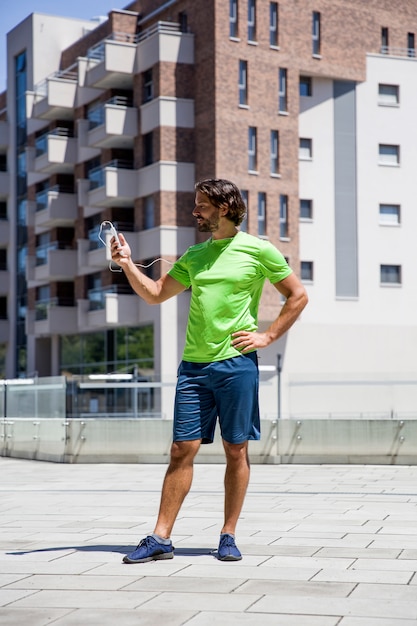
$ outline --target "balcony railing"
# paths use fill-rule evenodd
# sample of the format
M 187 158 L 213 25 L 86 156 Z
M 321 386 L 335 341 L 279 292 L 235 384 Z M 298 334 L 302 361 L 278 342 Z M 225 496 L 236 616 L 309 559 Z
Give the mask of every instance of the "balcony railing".
M 380 50 L 380 54 L 391 56 L 404 57 L 412 58 L 416 58 L 416 48 L 407 48 L 387 46 L 381 46 Z
M 68 298 L 56 297 L 54 298 L 43 299 L 36 301 L 35 306 L 35 320 L 39 321 L 48 319 L 48 312 L 51 307 L 63 306 L 68 307 L 75 307 L 75 302 L 73 298 Z
M 179 23 L 167 22 L 160 21 L 149 28 L 140 33 L 135 34 L 120 32 L 114 32 L 93 46 L 87 51 L 87 58 L 100 62 L 104 60 L 105 56 L 105 41 L 114 41 L 124 43 L 129 43 L 136 44 L 158 33 L 179 33 L 181 32 Z
M 133 169 L 133 162 L 131 161 L 115 159 L 106 164 L 93 169 L 88 173 L 88 178 L 90 182 L 90 191 L 96 189 L 100 187 L 105 186 L 105 174 L 107 168 L 122 169 Z
M 89 309 L 91 311 L 97 310 L 101 310 L 105 308 L 105 300 L 106 294 L 110 293 L 114 293 L 124 295 L 130 295 L 133 293 L 131 288 L 127 285 L 110 285 L 110 286 L 94 288 L 88 291 Z
M 52 73 L 45 79 L 41 81 L 34 86 L 35 102 L 47 96 L 48 92 L 48 81 L 52 79 L 62 80 L 66 80 L 74 82 L 78 81 L 78 63 L 76 63 L 63 70 L 58 70 Z
M 54 250 L 72 250 L 72 245 L 62 242 L 56 241 L 50 243 L 39 246 L 36 249 L 36 266 L 44 265 L 48 263 L 48 257 L 49 251 Z
M 104 245 L 101 239 L 105 239 L 104 234 L 102 231 L 101 225 L 97 225 L 90 229 L 87 234 L 89 243 L 89 251 L 95 250 L 104 246 Z M 113 224 L 118 232 L 133 232 L 133 224 L 131 223 L 113 221 Z
M 95 106 L 90 108 L 87 114 L 87 118 L 89 122 L 89 130 L 93 129 L 104 124 L 105 122 L 105 106 L 108 105 L 128 107 L 132 107 L 132 99 L 126 96 L 114 96 L 104 103 L 100 103 Z
M 168 34 L 173 33 L 181 33 L 180 23 L 159 21 L 155 24 L 137 35 L 137 42 L 142 41 L 150 37 L 155 34 L 160 33 Z
M 73 130 L 65 127 L 58 127 L 37 137 L 35 141 L 35 153 L 36 157 L 40 156 L 47 153 L 48 147 L 48 137 L 52 136 L 67 137 L 73 137 L 74 135 Z
M 69 185 L 58 184 L 43 190 L 36 193 L 36 212 L 44 210 L 48 207 L 48 194 L 51 192 L 59 193 L 74 194 L 74 189 Z

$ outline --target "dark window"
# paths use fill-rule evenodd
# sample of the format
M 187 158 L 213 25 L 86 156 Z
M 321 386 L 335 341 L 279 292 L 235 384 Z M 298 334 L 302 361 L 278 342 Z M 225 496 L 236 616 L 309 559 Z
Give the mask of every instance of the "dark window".
M 380 265 L 380 282 L 383 284 L 401 284 L 402 280 L 401 271 L 401 265 Z
M 258 235 L 262 236 L 266 236 L 266 193 L 262 192 L 258 192 Z
M 153 99 L 154 95 L 153 94 L 153 74 L 152 68 L 145 71 L 143 75 L 143 102 L 147 102 Z
M 407 35 L 407 51 L 408 57 L 415 57 L 415 34 L 410 32 Z
M 256 171 L 257 167 L 257 131 L 256 127 L 249 127 L 248 134 L 248 167 L 249 171 Z
M 313 271 L 314 269 L 313 262 L 311 261 L 301 261 L 301 280 L 304 281 L 308 281 L 312 282 L 314 277 Z
M 389 29 L 386 27 L 382 27 L 381 30 L 381 53 L 384 54 L 388 54 L 389 50 Z
M 270 137 L 270 170 L 271 174 L 279 174 L 279 134 L 278 130 L 271 130 Z
M 0 270 L 3 270 L 1 271 L 7 270 L 7 250 L 5 249 L 0 249 Z
M 3 320 L 8 318 L 7 311 L 7 297 L 5 296 L 1 296 L 0 299 L 0 319 L 4 319 Z
M 151 164 L 154 162 L 153 143 L 153 131 L 143 135 L 144 164 L 146 166 Z
M 279 112 L 287 112 L 287 68 L 280 68 L 279 71 Z
M 310 199 L 300 199 L 300 218 L 303 219 L 307 219 L 311 220 L 313 217 L 312 200 Z
M 238 0 L 230 0 L 229 5 L 229 36 L 233 38 L 238 38 Z
M 288 212 L 288 196 L 281 194 L 280 197 L 280 239 L 287 239 L 289 235 Z
M 307 76 L 300 76 L 299 85 L 299 90 L 300 96 L 305 96 L 309 97 L 312 96 L 312 78 Z
M 256 0 L 248 0 L 248 41 L 252 42 L 256 41 Z
M 315 56 L 319 56 L 321 53 L 321 16 L 320 12 L 313 11 L 312 16 L 312 54 Z
M 239 83 L 239 106 L 246 106 L 248 103 L 248 91 L 247 68 L 247 61 L 243 60 L 239 60 L 239 78 L 238 76 Z
M 270 2 L 270 46 L 277 47 L 279 42 L 278 35 L 278 2 Z
M 186 12 L 182 10 L 179 14 L 178 20 L 180 25 L 180 30 L 183 34 L 188 32 L 188 16 Z

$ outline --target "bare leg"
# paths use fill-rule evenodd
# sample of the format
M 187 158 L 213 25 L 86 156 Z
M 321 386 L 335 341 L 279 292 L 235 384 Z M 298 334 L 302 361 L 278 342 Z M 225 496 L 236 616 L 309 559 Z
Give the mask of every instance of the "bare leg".
M 221 532 L 226 533 L 234 534 L 238 519 L 240 515 L 249 481 L 250 471 L 250 465 L 248 455 L 248 441 L 238 444 L 230 444 L 223 440 L 223 445 L 225 450 L 227 463 L 224 482 L 225 486 L 225 512 L 224 525 Z
M 160 507 L 157 522 L 155 528 L 154 533 L 163 538 L 169 538 L 171 534 L 173 526 L 182 504 L 191 487 L 193 475 L 193 462 L 201 443 L 200 439 L 191 441 L 173 442 L 171 449 L 171 457 L 169 466 L 166 473 L 162 489 Z

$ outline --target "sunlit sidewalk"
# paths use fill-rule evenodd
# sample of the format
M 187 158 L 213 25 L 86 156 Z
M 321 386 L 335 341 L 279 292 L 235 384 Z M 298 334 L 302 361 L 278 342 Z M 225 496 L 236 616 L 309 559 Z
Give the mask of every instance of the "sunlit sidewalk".
M 196 464 L 193 486 L 174 528 L 175 559 L 136 565 L 124 565 L 121 558 L 153 529 L 165 465 L 69 465 L 0 458 L 0 622 L 6 625 L 47 626 L 115 626 L 182 626 L 246 625 L 260 626 L 407 626 L 417 622 L 417 467 L 338 465 L 329 466 L 253 465 L 251 481 L 236 540 L 244 560 L 231 563 L 219 562 L 215 556 L 222 519 L 224 466 Z

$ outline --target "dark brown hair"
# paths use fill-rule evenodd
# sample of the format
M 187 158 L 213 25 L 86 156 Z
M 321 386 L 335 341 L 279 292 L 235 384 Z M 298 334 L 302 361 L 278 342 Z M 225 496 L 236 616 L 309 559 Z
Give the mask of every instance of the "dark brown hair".
M 230 181 L 225 179 L 206 179 L 195 183 L 195 190 L 200 192 L 207 196 L 211 203 L 218 208 L 228 208 L 227 218 L 229 219 L 237 226 L 242 222 L 246 215 L 246 207 L 241 194 L 236 185 Z

